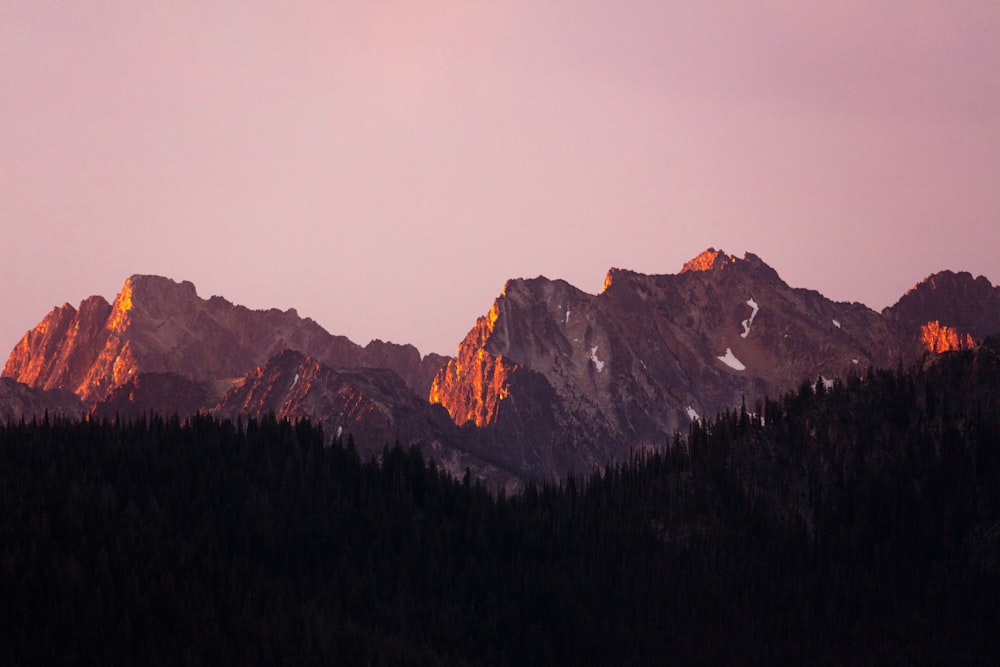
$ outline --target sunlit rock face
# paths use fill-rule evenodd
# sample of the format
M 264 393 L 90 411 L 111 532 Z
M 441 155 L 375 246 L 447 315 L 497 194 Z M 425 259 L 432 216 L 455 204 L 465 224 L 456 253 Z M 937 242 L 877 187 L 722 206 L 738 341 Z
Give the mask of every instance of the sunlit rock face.
M 739 258 L 711 249 L 686 264 L 679 275 L 647 275 L 612 268 L 599 295 L 589 295 L 564 282 L 540 278 L 509 281 L 488 314 L 480 318 L 459 347 L 457 355 L 437 374 L 428 399 L 444 406 L 456 423 L 481 430 L 507 463 L 525 471 L 529 477 L 549 479 L 591 470 L 634 449 L 666 444 L 677 430 L 686 431 L 692 420 L 745 402 L 752 411 L 756 399 L 795 387 L 804 379 L 843 377 L 872 365 L 888 365 L 900 355 L 895 325 L 861 304 L 832 302 L 816 292 L 788 287 L 773 270 L 752 253 Z
M 309 318 L 301 318 L 294 310 L 251 310 L 216 296 L 201 300 L 191 282 L 178 283 L 163 277 L 136 275 L 128 279 L 112 305 L 100 297 L 91 297 L 82 303 L 78 312 L 67 304 L 50 312 L 13 350 L 2 375 L 41 389 L 66 388 L 88 403 L 100 402 L 139 373 L 173 373 L 208 387 L 211 398 L 216 399 L 249 370 L 285 349 L 301 350 L 334 367 L 386 366 L 393 369 L 415 389 L 426 392 L 442 358 L 434 356 L 422 359 L 415 348 L 376 341 L 363 348 L 342 336 L 331 335 Z
M 109 335 L 105 327 L 113 308 L 103 297 L 95 296 L 82 301 L 78 310 L 67 304 L 55 308 L 31 331 L 27 332 L 11 353 L 3 370 L 3 377 L 10 378 L 39 389 L 67 389 L 74 392 L 83 385 L 90 370 L 96 361 Z
M 954 328 L 946 326 L 935 320 L 922 325 L 920 339 L 926 350 L 934 354 L 939 354 L 949 351 L 971 349 L 976 346 L 971 334 L 965 334 Z
M 494 332 L 510 282 L 504 289 L 504 296 L 497 300 L 489 313 L 479 319 L 459 348 L 459 355 L 440 369 L 434 379 L 429 394 L 430 402 L 444 405 L 457 424 L 471 423 L 480 427 L 489 425 L 496 421 L 499 404 L 507 396 L 512 376 L 519 366 L 504 358 L 507 336 L 506 332 Z
M 897 323 L 906 332 L 908 348 L 912 351 L 928 351 L 934 353 L 967 348 L 987 337 L 1000 331 L 1000 287 L 993 286 L 983 275 L 975 278 L 967 272 L 942 271 L 929 276 L 909 290 L 897 303 L 883 311 L 884 315 Z

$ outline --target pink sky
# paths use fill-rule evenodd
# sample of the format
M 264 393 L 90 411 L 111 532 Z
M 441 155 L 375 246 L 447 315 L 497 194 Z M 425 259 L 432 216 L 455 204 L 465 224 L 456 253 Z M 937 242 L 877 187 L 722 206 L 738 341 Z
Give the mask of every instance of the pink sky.
M 154 273 L 193 281 L 204 298 L 216 293 L 251 307 L 289 307 L 362 344 L 375 337 L 450 354 L 510 277 L 546 275 L 597 293 L 609 266 L 669 274 L 706 247 L 759 254 L 791 284 L 882 309 L 931 272 L 947 268 L 1000 278 L 1000 2 L 711 3 L 558 1 L 448 2 L 45 2 L 12 0 L 0 5 L 0 358 L 53 306 L 99 293 L 111 299 L 131 273 Z

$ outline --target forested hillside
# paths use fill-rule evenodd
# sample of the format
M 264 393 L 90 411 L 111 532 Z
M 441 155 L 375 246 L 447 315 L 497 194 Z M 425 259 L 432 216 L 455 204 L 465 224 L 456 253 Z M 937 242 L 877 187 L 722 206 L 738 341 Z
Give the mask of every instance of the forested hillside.
M 1000 345 L 994 338 L 973 351 L 949 353 L 912 370 L 874 371 L 831 384 L 818 380 L 780 398 L 725 413 L 678 436 L 669 450 L 638 453 L 629 460 L 559 486 L 530 486 L 519 496 L 495 495 L 471 479 L 453 480 L 414 449 L 387 449 L 380 461 L 367 461 L 311 424 L 265 418 L 234 423 L 211 418 L 10 422 L 0 428 L 0 664 L 413 664 L 432 665 L 805 663 L 809 664 L 994 663 L 1000 634 Z

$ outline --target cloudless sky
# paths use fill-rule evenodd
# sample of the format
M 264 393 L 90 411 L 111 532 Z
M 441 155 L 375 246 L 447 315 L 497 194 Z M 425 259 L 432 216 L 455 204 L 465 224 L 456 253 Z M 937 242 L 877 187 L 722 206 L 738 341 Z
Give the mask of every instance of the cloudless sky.
M 669 274 L 707 247 L 760 254 L 789 284 L 882 309 L 933 271 L 950 268 L 1000 281 L 1000 2 L 711 2 L 552 0 L 274 2 L 6 0 L 0 11 L 0 358 L 54 306 L 100 293 L 111 300 L 131 273 L 153 273 L 194 282 L 203 298 L 216 294 L 253 308 L 290 308 L 361 344 L 378 337 L 449 355 L 511 277 L 560 277 L 594 294 L 611 266 Z

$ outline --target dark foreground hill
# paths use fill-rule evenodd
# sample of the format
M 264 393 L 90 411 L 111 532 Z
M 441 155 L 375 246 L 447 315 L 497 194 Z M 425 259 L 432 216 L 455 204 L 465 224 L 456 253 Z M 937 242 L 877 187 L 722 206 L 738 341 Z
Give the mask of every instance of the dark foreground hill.
M 1000 633 L 1000 344 L 995 338 L 971 351 L 951 352 L 912 370 L 875 371 L 837 383 L 805 383 L 795 392 L 695 423 L 670 446 L 557 486 L 527 486 L 522 494 L 492 496 L 475 481 L 451 479 L 413 449 L 386 450 L 380 462 L 366 461 L 307 422 L 292 423 L 267 416 L 242 421 L 138 419 L 127 423 L 53 421 L 11 422 L 0 429 L 0 661 L 4 664 L 331 664 L 520 665 L 543 664 L 994 664 Z

